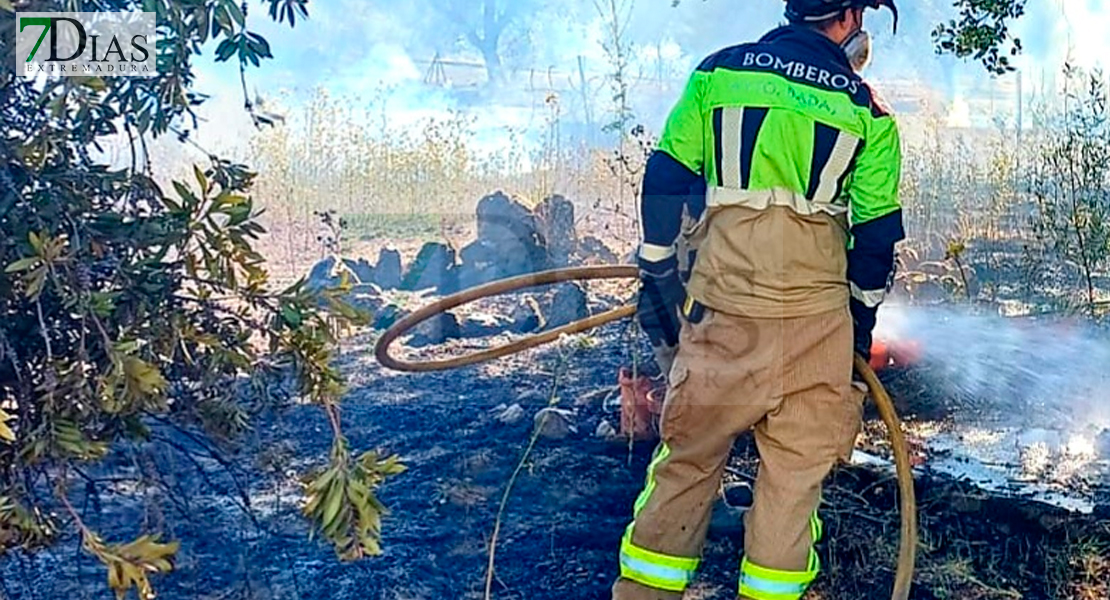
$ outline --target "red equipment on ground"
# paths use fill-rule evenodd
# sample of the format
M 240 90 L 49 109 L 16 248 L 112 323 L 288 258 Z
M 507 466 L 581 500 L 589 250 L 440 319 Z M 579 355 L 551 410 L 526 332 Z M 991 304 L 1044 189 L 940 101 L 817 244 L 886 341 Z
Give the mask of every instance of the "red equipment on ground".
M 890 368 L 909 367 L 919 362 L 922 357 L 922 351 L 919 343 L 913 340 L 885 340 L 875 339 L 872 345 L 870 363 L 871 368 L 878 373 Z

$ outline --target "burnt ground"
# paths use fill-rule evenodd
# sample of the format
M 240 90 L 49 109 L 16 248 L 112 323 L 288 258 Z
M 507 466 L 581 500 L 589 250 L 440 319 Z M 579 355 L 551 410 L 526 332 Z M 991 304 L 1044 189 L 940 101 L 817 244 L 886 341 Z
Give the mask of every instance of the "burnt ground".
M 348 342 L 339 363 L 351 381 L 342 419 L 353 449 L 379 448 L 402 455 L 410 470 L 385 484 L 379 496 L 393 511 L 385 523 L 383 556 L 351 564 L 339 563 L 330 548 L 310 539 L 297 511 L 298 495 L 294 474 L 322 462 L 331 443 L 327 422 L 318 408 L 294 404 L 264 418 L 239 448 L 214 447 L 184 431 L 157 425 L 154 442 L 146 450 L 124 449 L 109 475 L 88 472 L 89 483 L 74 488 L 71 498 L 91 528 L 122 538 L 157 529 L 182 542 L 176 572 L 155 581 L 161 599 L 328 599 L 405 600 L 482 598 L 488 547 L 501 495 L 531 436 L 532 414 L 548 404 L 555 380 L 558 406 L 576 411 L 577 432 L 562 440 L 540 440 L 513 488 L 498 542 L 493 598 L 538 600 L 605 599 L 617 569 L 616 555 L 619 539 L 641 485 L 651 448 L 603 441 L 593 436 L 600 419 L 616 420 L 602 405 L 630 354 L 623 328 L 612 326 L 577 342 L 453 372 L 413 375 L 384 372 L 371 358 L 369 336 Z M 987 496 L 966 483 L 925 476 L 918 479 L 923 544 L 914 599 L 1104 599 L 1110 596 L 1110 515 L 1081 516 L 1042 505 Z M 830 540 L 821 548 L 826 568 L 810 598 L 848 600 L 888 597 L 899 530 L 892 475 L 862 467 L 845 467 L 829 481 L 824 513 Z M 82 555 L 74 538 L 50 553 L 0 558 L 0 600 L 111 598 L 100 566 Z M 734 527 L 712 532 L 699 578 L 687 597 L 697 599 L 732 599 L 741 533 Z M 757 460 L 754 448 L 744 437 L 737 442 L 731 478 L 750 476 Z M 509 426 L 498 421 L 499 408 L 516 403 L 525 407 L 526 418 Z M 171 474 L 153 482 L 151 466 Z

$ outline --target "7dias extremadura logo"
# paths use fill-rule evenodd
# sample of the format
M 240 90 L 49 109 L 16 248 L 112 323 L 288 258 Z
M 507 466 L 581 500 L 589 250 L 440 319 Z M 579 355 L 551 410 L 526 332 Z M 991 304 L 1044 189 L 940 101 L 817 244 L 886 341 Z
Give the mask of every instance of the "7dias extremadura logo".
M 153 76 L 158 73 L 155 49 L 156 17 L 154 12 L 22 12 L 17 14 L 17 31 L 16 50 L 17 72 L 28 77 L 43 75 L 82 76 Z

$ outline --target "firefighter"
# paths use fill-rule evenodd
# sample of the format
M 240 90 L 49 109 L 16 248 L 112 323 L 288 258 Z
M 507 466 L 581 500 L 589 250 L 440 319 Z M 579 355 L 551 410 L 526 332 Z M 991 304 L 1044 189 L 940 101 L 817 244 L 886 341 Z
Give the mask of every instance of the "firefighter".
M 815 546 L 823 534 L 818 511 L 823 481 L 837 462 L 848 460 L 861 425 L 865 390 L 853 381 L 853 349 L 868 358 L 877 311 L 893 276 L 895 244 L 904 237 L 900 202 L 901 152 L 898 128 L 889 110 L 859 75 L 870 60 L 870 36 L 863 27 L 865 8 L 888 7 L 898 19 L 893 0 L 786 0 L 787 23 L 754 42 L 723 49 L 700 63 L 671 113 L 644 175 L 641 212 L 644 236 L 637 256 L 642 276 L 637 318 L 655 348 L 677 347 L 661 420 L 661 438 L 619 549 L 620 576 L 612 590 L 618 600 L 679 600 L 697 569 L 715 497 L 735 438 L 752 427 L 761 459 L 751 508 L 745 514 L 744 552 L 740 565 L 739 596 L 750 600 L 793 600 L 801 598 L 821 569 Z M 705 181 L 705 209 L 690 237 L 697 250 L 688 279 L 681 275 L 676 250 L 689 190 L 700 180 Z

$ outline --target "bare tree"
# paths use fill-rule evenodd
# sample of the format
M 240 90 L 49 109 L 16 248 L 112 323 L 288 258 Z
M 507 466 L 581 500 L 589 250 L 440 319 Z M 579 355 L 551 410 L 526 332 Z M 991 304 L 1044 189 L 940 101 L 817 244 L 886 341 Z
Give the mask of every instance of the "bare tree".
M 514 27 L 525 27 L 528 18 L 534 16 L 543 5 L 544 0 L 436 0 L 430 3 L 442 16 L 446 17 L 467 42 L 482 54 L 489 81 L 494 84 L 504 81 L 504 72 L 501 51 L 501 43 L 507 33 Z

